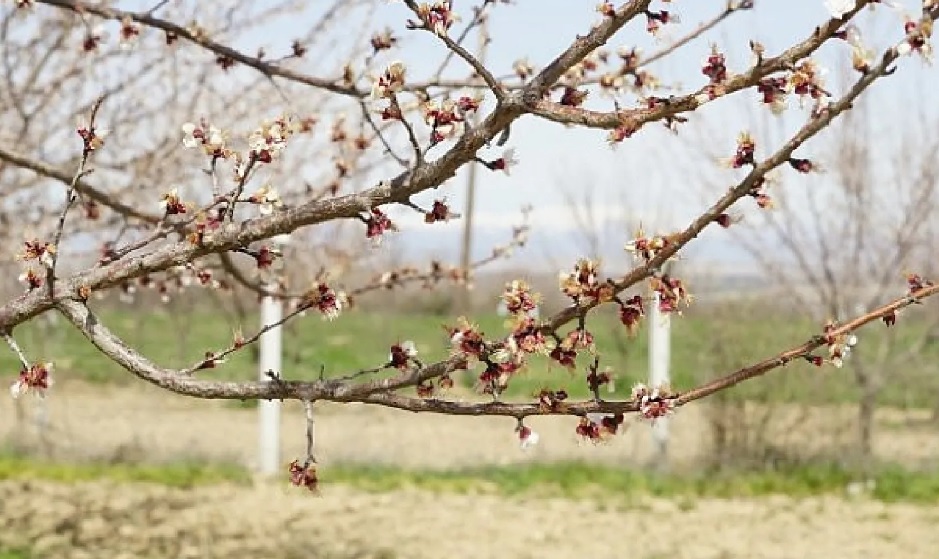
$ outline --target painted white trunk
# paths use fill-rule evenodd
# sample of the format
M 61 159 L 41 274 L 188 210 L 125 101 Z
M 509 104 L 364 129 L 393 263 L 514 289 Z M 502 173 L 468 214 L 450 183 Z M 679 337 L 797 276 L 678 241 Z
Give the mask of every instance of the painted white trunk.
M 263 475 L 273 475 L 281 469 L 280 448 L 280 423 L 281 403 L 276 400 L 259 400 L 259 454 L 258 465 L 259 473 Z M 271 382 L 271 378 L 266 373 L 271 370 L 280 375 L 282 364 L 282 328 L 278 326 L 262 335 L 259 340 L 259 380 L 263 382 Z M 271 297 L 263 297 L 261 304 L 261 327 L 281 321 L 283 310 L 281 301 Z
M 650 313 L 649 328 L 649 385 L 651 390 L 660 385 L 670 383 L 669 367 L 670 363 L 670 314 L 660 312 L 659 303 L 659 294 L 656 292 Z M 652 428 L 652 435 L 658 453 L 657 461 L 664 461 L 667 453 L 668 433 L 668 417 L 657 418 Z

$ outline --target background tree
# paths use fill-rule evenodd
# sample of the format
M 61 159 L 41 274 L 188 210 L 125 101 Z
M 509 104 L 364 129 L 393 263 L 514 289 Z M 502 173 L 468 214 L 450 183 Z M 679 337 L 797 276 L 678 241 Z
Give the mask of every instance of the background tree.
M 23 365 L 13 395 L 49 389 L 51 364 L 31 360 L 14 339 L 14 328 L 47 312 L 58 311 L 101 352 L 140 379 L 177 393 L 201 398 L 301 400 L 307 416 L 307 454 L 290 465 L 295 484 L 316 487 L 313 427 L 315 401 L 360 402 L 422 412 L 511 417 L 524 444 L 534 442 L 525 417 L 549 414 L 580 416 L 576 433 L 595 441 L 615 433 L 627 412 L 654 419 L 686 404 L 794 362 L 839 364 L 854 343 L 853 331 L 872 321 L 895 322 L 897 312 L 938 290 L 920 275 L 909 275 L 906 295 L 809 333 L 806 342 L 685 391 L 637 385 L 628 399 L 604 400 L 598 390 L 608 382 L 588 328 L 593 309 L 614 307 L 626 328 L 638 328 L 649 298 L 626 291 L 642 286 L 661 295 L 663 311 L 679 311 L 691 301 L 683 282 L 662 267 L 711 225 L 727 225 L 732 205 L 749 196 L 766 206 L 767 173 L 787 163 L 800 173 L 813 165 L 802 146 L 847 112 L 872 84 L 903 69 L 901 58 L 928 56 L 936 2 L 923 0 L 914 19 L 894 30 L 890 45 L 868 60 L 848 30 L 848 22 L 868 6 L 885 11 L 876 1 L 828 3 L 832 15 L 778 55 L 754 41 L 752 63 L 732 66 L 719 46 L 713 46 L 702 65 L 700 83 L 665 93 L 633 49 L 606 54 L 601 48 L 618 33 L 661 35 L 675 19 L 669 2 L 643 0 L 597 6 L 597 20 L 541 69 L 520 61 L 511 68 L 488 69 L 463 44 L 470 31 L 506 7 L 504 1 L 487 0 L 466 9 L 447 0 L 420 4 L 412 0 L 383 9 L 396 10 L 398 26 L 369 36 L 367 49 L 350 52 L 336 68 L 323 68 L 306 45 L 329 38 L 315 23 L 343 20 L 336 33 L 347 32 L 359 6 L 366 15 L 372 3 L 338 3 L 322 12 L 262 6 L 252 13 L 229 4 L 230 18 L 264 22 L 266 17 L 310 17 L 311 35 L 273 45 L 243 45 L 196 4 L 160 2 L 142 11 L 66 0 L 17 0 L 5 13 L 18 32 L 14 81 L 23 85 L 18 96 L 29 98 L 31 79 L 15 73 L 43 68 L 34 46 L 56 55 L 58 36 L 85 55 L 70 72 L 66 60 L 51 67 L 81 84 L 60 90 L 88 96 L 83 103 L 52 123 L 23 158 L 9 152 L 7 163 L 66 185 L 33 223 L 15 225 L 17 235 L 32 227 L 20 254 L 26 291 L 0 306 L 0 329 Z M 459 217 L 442 196 L 419 196 L 442 186 L 467 164 L 507 174 L 516 161 L 510 127 L 524 116 L 604 131 L 611 145 L 640 140 L 647 124 L 659 122 L 680 132 L 694 113 L 722 98 L 756 90 L 772 108 L 784 94 L 804 101 L 799 127 L 776 147 L 742 134 L 728 153 L 731 165 L 747 173 L 678 232 L 648 231 L 628 243 L 637 264 L 626 270 L 600 270 L 594 261 L 582 259 L 561 275 L 559 287 L 569 304 L 537 323 L 526 315 L 538 299 L 526 282 L 510 282 L 502 296 L 513 317 L 507 335 L 487 336 L 464 320 L 449 329 L 451 350 L 441 359 L 424 359 L 405 340 L 391 347 L 387 361 L 361 371 L 313 371 L 303 380 L 286 379 L 274 370 L 268 382 L 213 381 L 210 373 L 230 355 L 254 343 L 260 334 L 236 334 L 228 347 L 211 349 L 181 368 L 154 363 L 108 327 L 95 310 L 96 295 L 112 288 L 192 282 L 222 288 L 213 264 L 255 292 L 269 292 L 268 279 L 301 248 L 312 257 L 302 282 L 280 280 L 274 292 L 291 306 L 284 322 L 312 313 L 337 320 L 357 296 L 408 281 L 466 280 L 468 270 L 431 265 L 429 270 L 389 270 L 376 281 L 356 284 L 345 274 L 361 247 L 395 231 L 390 206 L 418 211 L 428 226 Z M 73 253 L 83 236 L 76 211 L 90 202 L 121 209 L 108 183 L 139 185 L 148 168 L 154 173 L 122 215 L 141 223 L 132 231 L 119 225 L 94 229 L 112 242 L 97 262 L 58 259 Z M 545 389 L 534 401 L 510 402 L 499 395 L 538 354 L 564 368 L 584 367 L 592 398 L 573 403 L 559 391 Z M 212 106 L 181 100 L 182 115 L 162 108 L 175 89 L 144 81 L 133 103 L 110 90 L 109 59 L 122 77 L 166 60 L 167 48 L 179 56 L 169 70 L 200 68 L 207 72 L 176 81 L 183 100 L 225 79 Z M 837 92 L 827 90 L 814 57 L 826 43 L 864 56 L 854 81 Z M 420 34 L 418 46 L 447 51 L 438 71 L 419 77 L 404 63 L 375 55 L 394 48 L 400 33 Z M 479 390 L 494 397 L 485 402 L 448 399 L 437 392 L 452 384 L 452 372 L 473 369 Z M 138 163 L 138 147 L 163 145 L 144 136 L 146 119 L 175 121 L 162 132 L 169 159 Z M 730 22 L 734 14 L 755 7 L 752 1 L 730 1 L 703 29 Z M 656 54 L 659 59 L 678 55 L 698 31 Z M 239 277 L 236 258 L 256 269 L 259 278 Z M 281 255 L 274 239 L 289 234 L 294 248 Z M 355 226 L 359 239 L 347 247 L 338 234 Z M 72 129 L 61 121 L 77 113 L 87 120 Z M 445 73 L 451 63 L 466 69 L 462 80 Z M 31 113 L 12 103 L 24 129 Z M 507 254 L 507 247 L 497 247 L 480 265 Z M 324 106 L 338 111 L 328 117 L 310 116 Z M 524 242 L 524 229 L 516 229 L 510 247 Z M 102 23 L 112 28 L 112 43 L 96 28 Z
M 790 175 L 779 174 L 772 183 L 773 209 L 733 227 L 733 237 L 762 268 L 769 289 L 795 303 L 800 313 L 817 321 L 835 320 L 871 309 L 895 288 L 896 277 L 915 269 L 931 274 L 935 235 L 936 195 L 939 178 L 932 153 L 939 147 L 931 133 L 931 117 L 913 109 L 903 113 L 904 119 L 881 123 L 871 117 L 875 105 L 867 99 L 859 101 L 841 124 L 827 133 L 825 150 L 816 163 L 793 158 L 789 164 L 810 174 L 795 184 Z M 885 389 L 934 392 L 934 367 L 925 351 L 934 319 L 933 312 L 917 317 L 925 322 L 900 333 L 894 330 L 870 333 L 842 364 L 851 372 L 857 388 L 857 449 L 863 459 L 871 456 L 876 401 Z M 778 139 L 783 135 L 781 122 L 756 118 L 761 123 L 753 137 Z M 848 72 L 842 72 L 841 82 L 848 82 Z M 767 251 L 766 246 L 777 246 L 779 250 Z

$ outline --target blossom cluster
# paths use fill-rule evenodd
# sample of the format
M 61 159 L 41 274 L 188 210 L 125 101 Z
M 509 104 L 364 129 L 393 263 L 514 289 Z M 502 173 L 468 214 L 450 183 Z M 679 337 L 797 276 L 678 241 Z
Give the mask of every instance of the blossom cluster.
M 20 372 L 17 379 L 10 387 L 11 395 L 16 398 L 28 393 L 33 393 L 42 398 L 48 389 L 52 386 L 53 382 L 51 375 L 53 363 L 47 362 L 45 363 L 37 363 L 23 368 Z
M 688 97 L 659 93 L 667 87 L 647 67 L 669 50 L 648 57 L 638 48 L 624 46 L 610 52 L 603 47 L 586 54 L 575 48 L 552 65 L 567 66 L 553 84 L 537 77 L 539 88 L 522 88 L 537 72 L 527 58 L 514 61 L 511 71 L 521 83 L 500 87 L 471 57 L 450 33 L 459 19 L 452 0 L 407 3 L 416 15 L 406 27 L 435 33 L 449 50 L 475 69 L 475 75 L 453 88 L 440 75 L 418 83 L 402 61 L 391 61 L 370 78 L 372 99 L 378 109 L 362 104 L 364 116 L 357 131 L 338 115 L 328 131 L 329 141 L 343 150 L 331 163 L 332 179 L 322 193 L 335 196 L 356 168 L 356 158 L 378 140 L 407 170 L 393 184 L 410 184 L 401 192 L 381 187 L 354 199 L 356 205 L 304 221 L 310 223 L 333 216 L 356 217 L 364 226 L 366 238 L 376 244 L 397 227 L 381 203 L 395 202 L 418 210 L 428 225 L 460 217 L 442 197 L 424 210 L 411 201 L 408 190 L 441 183 L 465 162 L 509 175 L 517 161 L 514 147 L 494 157 L 476 155 L 482 144 L 503 131 L 498 147 L 508 141 L 508 119 L 480 118 L 487 98 L 470 92 L 486 81 L 504 114 L 546 111 L 558 122 L 581 122 L 610 130 L 608 140 L 614 145 L 638 133 L 644 122 L 658 120 L 674 132 L 689 118 L 681 115 L 735 90 L 755 86 L 761 103 L 780 114 L 795 97 L 800 107 L 810 103 L 813 118 L 842 111 L 847 103 L 830 105 L 825 68 L 803 54 L 814 52 L 824 40 L 781 54 L 771 73 L 735 74 L 726 52 L 712 44 L 700 64 L 694 92 Z M 624 248 L 636 257 L 636 270 L 621 278 L 600 276 L 600 262 L 585 258 L 558 274 L 558 288 L 570 305 L 557 318 L 543 323 L 537 319 L 541 298 L 525 280 L 507 282 L 501 298 L 508 316 L 502 334 L 488 339 L 479 326 L 462 317 L 447 330 L 450 356 L 446 370 L 480 368 L 476 389 L 497 399 L 537 355 L 572 372 L 588 357 L 592 360 L 584 375 L 571 375 L 589 387 L 593 400 L 572 405 L 567 391 L 543 388 L 522 411 L 505 413 L 519 419 L 515 432 L 523 449 L 536 445 L 540 436 L 522 421 L 531 413 L 578 413 L 577 435 L 597 443 L 623 431 L 624 413 L 580 413 L 584 409 L 612 409 L 600 396 L 601 386 L 614 391 L 615 371 L 602 368 L 588 317 L 595 306 L 615 304 L 621 324 L 635 335 L 651 303 L 654 312 L 678 314 L 694 300 L 683 280 L 664 270 L 680 249 L 708 223 L 728 227 L 740 218 L 724 211 L 741 195 L 751 196 L 762 209 L 773 206 L 763 168 L 776 160 L 800 173 L 819 172 L 818 162 L 789 153 L 760 164 L 755 137 L 744 131 L 726 165 L 750 173 L 741 189 L 683 233 L 648 235 L 640 229 Z M 310 132 L 318 119 L 283 114 L 261 123 L 237 142 L 230 132 L 204 118 L 180 126 L 182 147 L 196 152 L 212 182 L 211 198 L 192 192 L 192 185 L 166 185 L 166 191 L 150 193 L 158 210 L 154 240 L 178 234 L 180 254 L 206 255 L 219 247 L 210 244 L 219 229 L 228 231 L 239 203 L 268 218 L 246 224 L 247 238 L 259 238 L 271 222 L 286 229 L 298 225 L 289 209 L 272 181 L 248 188 L 250 180 L 281 159 L 296 135 Z M 128 298 L 141 288 L 152 289 L 167 301 L 172 290 L 196 285 L 225 290 L 230 287 L 208 263 L 168 267 L 178 260 L 157 261 L 151 268 L 164 271 L 123 280 L 142 271 L 106 277 Z M 92 20 L 114 18 L 122 48 L 139 43 L 155 16 L 89 7 L 78 11 L 84 28 L 81 50 L 96 53 L 107 43 L 107 33 Z M 414 341 L 400 341 L 390 346 L 386 363 L 361 374 L 388 372 L 414 386 L 420 398 L 454 386 L 449 372 L 427 378 Z M 859 9 L 857 0 L 825 0 L 834 22 L 818 28 L 817 39 L 845 23 L 833 36 L 850 47 L 851 67 L 866 77 L 882 71 L 856 28 L 846 21 Z M 296 300 L 295 315 L 311 310 L 332 321 L 352 305 L 351 295 L 324 273 L 300 296 L 281 296 Z M 53 242 L 27 240 L 18 258 L 29 265 L 20 278 L 31 292 L 43 287 L 53 273 L 68 200 Z M 683 400 L 666 385 L 650 387 L 638 382 L 621 406 L 653 421 L 671 414 Z M 371 35 L 364 73 L 349 61 L 326 89 L 339 89 L 358 100 L 368 95 L 358 87 L 359 75 L 370 75 L 378 54 L 395 48 L 399 40 L 388 28 Z M 468 287 L 471 270 L 432 262 L 429 272 L 406 268 L 381 272 L 373 287 L 391 288 L 413 279 L 429 286 L 446 279 Z M 827 357 L 799 354 L 813 363 L 841 367 L 857 343 L 857 336 L 831 321 L 810 347 L 827 348 Z M 883 58 L 915 54 L 931 59 L 932 20 L 924 14 L 923 20 L 904 19 L 904 37 Z M 265 77 L 289 80 L 287 69 L 265 59 L 261 50 L 254 61 L 226 47 L 204 44 L 223 70 L 243 61 L 261 71 Z M 14 397 L 30 392 L 42 395 L 52 386 L 51 363 L 30 364 L 20 355 L 23 366 L 10 390 Z M 259 271 L 269 271 L 283 254 L 273 243 L 259 242 L 230 248 L 230 254 L 249 255 Z M 76 131 L 82 143 L 82 163 L 69 192 L 79 183 L 88 155 L 104 148 L 107 130 L 80 123 Z M 648 33 L 660 39 L 666 27 L 681 20 L 673 10 L 658 6 L 640 11 Z M 289 464 L 292 483 L 315 491 L 319 480 L 311 451 L 306 461 Z M 606 28 L 611 31 L 633 4 L 602 1 L 596 8 Z M 220 367 L 228 354 L 250 343 L 238 332 L 231 350 L 206 352 L 197 369 Z M 406 134 L 413 158 L 399 157 L 383 134 L 385 124 Z M 98 266 L 111 266 L 140 247 L 105 244 Z M 592 86 L 613 102 L 612 113 L 582 110 L 594 100 Z M 458 148 L 434 164 L 424 158 L 431 149 L 456 139 Z M 932 284 L 918 275 L 907 276 L 910 303 Z M 185 34 L 197 44 L 208 39 L 207 31 L 193 23 Z M 285 59 L 305 57 L 310 47 L 294 40 Z M 755 66 L 763 62 L 766 49 L 757 41 L 749 43 Z M 484 21 L 489 0 L 480 5 L 466 31 Z M 729 11 L 753 8 L 753 0 L 732 0 L 725 5 Z M 634 109 L 622 110 L 619 96 L 626 94 L 637 97 Z M 646 294 L 622 294 L 648 279 Z M 87 301 L 92 288 L 83 284 L 73 295 Z M 96 215 L 98 202 L 83 201 L 88 216 Z M 14 0 L 17 9 L 31 9 L 34 0 Z M 220 182 L 218 166 L 231 167 L 231 176 Z M 580 43 L 594 46 L 605 42 L 593 34 Z M 179 40 L 176 33 L 165 31 L 167 46 Z M 890 326 L 897 318 L 893 311 L 881 317 Z M 496 248 L 494 258 L 509 253 L 511 248 Z M 936 6 L 935 0 L 922 0 L 924 10 Z M 577 63 L 565 64 L 565 58 L 581 58 Z
M 345 292 L 340 290 L 336 290 L 331 287 L 324 281 L 314 281 L 312 287 L 306 291 L 297 304 L 297 309 L 314 309 L 318 311 L 322 314 L 324 319 L 335 320 L 348 305 L 349 300 Z

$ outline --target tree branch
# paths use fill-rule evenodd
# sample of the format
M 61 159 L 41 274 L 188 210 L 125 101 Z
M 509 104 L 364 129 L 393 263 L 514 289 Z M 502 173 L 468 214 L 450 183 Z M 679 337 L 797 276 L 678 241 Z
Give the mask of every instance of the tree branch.
M 285 68 L 242 53 L 232 48 L 212 40 L 203 35 L 198 35 L 187 28 L 154 16 L 151 12 L 134 12 L 110 8 L 99 4 L 94 5 L 76 0 L 36 0 L 40 3 L 79 13 L 89 13 L 102 18 L 120 21 L 126 17 L 137 23 L 167 32 L 201 47 L 218 55 L 253 68 L 270 78 L 277 77 L 334 93 L 354 97 L 366 97 L 367 91 L 358 89 L 353 85 L 342 84 L 340 79 L 332 80 L 314 77 Z
M 603 45 L 618 31 L 637 16 L 647 10 L 651 0 L 633 0 L 620 6 L 613 17 L 605 17 L 603 22 L 596 27 L 587 35 L 578 37 L 570 47 L 557 57 L 532 79 L 528 86 L 523 89 L 523 101 L 527 107 L 532 108 L 548 93 L 550 87 L 561 78 L 564 73 L 591 53 Z
M 137 219 L 149 224 L 157 224 L 161 218 L 154 214 L 148 214 L 115 199 L 110 195 L 96 188 L 80 178 L 74 184 L 75 190 L 83 196 L 111 209 L 117 213 L 126 217 Z M 0 159 L 18 167 L 28 169 L 41 176 L 54 179 L 67 185 L 72 183 L 74 174 L 57 169 L 43 162 L 32 159 L 25 155 L 14 152 L 0 146 Z
M 885 52 L 879 64 L 871 68 L 869 72 L 861 77 L 847 93 L 836 102 L 830 104 L 824 113 L 808 122 L 775 153 L 755 166 L 745 178 L 696 219 L 684 230 L 671 238 L 671 242 L 644 265 L 637 267 L 615 283 L 615 293 L 619 293 L 651 275 L 690 241 L 695 238 L 740 199 L 747 195 L 758 182 L 765 179 L 766 174 L 783 163 L 787 162 L 795 150 L 830 124 L 838 115 L 851 108 L 853 102 L 858 96 L 878 79 L 891 73 L 888 68 L 900 55 L 892 48 Z M 578 307 L 570 307 L 551 318 L 544 326 L 545 331 L 554 332 L 557 328 L 596 306 L 597 302 Z
M 359 193 L 323 200 L 312 201 L 274 215 L 249 220 L 240 224 L 225 224 L 200 246 L 182 242 L 162 247 L 148 254 L 76 274 L 51 295 L 34 291 L 0 307 L 0 329 L 9 329 L 20 323 L 52 308 L 57 300 L 72 297 L 79 288 L 97 290 L 110 287 L 132 278 L 196 260 L 209 254 L 229 251 L 272 236 L 288 233 L 298 228 L 338 219 L 356 218 L 361 211 L 391 203 L 406 203 L 413 194 L 435 187 L 452 177 L 461 166 L 474 159 L 477 151 L 494 138 L 525 112 L 520 99 L 527 99 L 552 83 L 565 71 L 607 40 L 619 29 L 643 10 L 651 0 L 642 0 L 629 3 L 619 10 L 616 17 L 608 18 L 587 35 L 579 39 L 536 77 L 530 85 L 498 107 L 477 125 L 462 135 L 448 152 L 434 162 L 424 162 L 411 171 L 405 171 L 390 181 Z M 74 9 L 75 4 L 62 0 L 42 0 L 49 3 Z M 102 8 L 95 8 L 113 16 L 119 12 Z
M 506 93 L 500 82 L 484 65 L 484 64 L 471 53 L 444 33 L 436 34 L 449 50 L 454 53 L 470 65 L 478 76 L 483 79 L 500 104 L 505 99 Z M 406 5 L 420 18 L 421 14 L 420 10 L 415 0 L 405 0 Z M 434 34 L 434 29 L 425 20 L 423 29 Z M 467 28 L 471 28 L 472 24 Z
M 521 418 L 534 415 L 585 415 L 589 413 L 629 413 L 638 411 L 638 403 L 633 401 L 590 401 L 571 403 L 555 407 L 546 407 L 536 403 L 514 403 L 498 402 L 477 403 L 415 398 L 389 391 L 397 387 L 395 382 L 372 381 L 355 385 L 348 381 L 327 380 L 305 381 L 226 382 L 195 379 L 179 372 L 158 367 L 129 347 L 100 323 L 95 315 L 84 305 L 75 301 L 61 301 L 57 307 L 82 333 L 93 345 L 141 379 L 179 394 L 208 399 L 292 399 L 305 401 L 322 400 L 376 404 L 416 412 L 428 412 L 455 415 L 491 415 Z M 826 336 L 813 336 L 810 340 L 757 363 L 738 370 L 685 392 L 674 395 L 675 405 L 681 406 L 749 380 L 808 356 L 815 350 L 826 345 Z M 830 330 L 825 334 L 831 339 L 852 333 L 868 323 L 890 316 L 939 292 L 939 285 L 929 285 Z M 427 367 L 445 373 L 452 360 Z
M 564 105 L 540 98 L 529 107 L 530 113 L 561 124 L 574 124 L 590 128 L 611 129 L 622 127 L 637 130 L 646 123 L 686 112 L 693 111 L 707 102 L 701 98 L 708 94 L 706 85 L 693 93 L 673 99 L 666 103 L 650 108 L 646 107 L 604 112 Z M 746 72 L 729 78 L 726 82 L 721 83 L 717 97 L 722 97 L 754 86 L 763 78 L 770 74 L 791 68 L 795 63 L 813 53 L 839 30 L 845 26 L 847 21 L 873 0 L 860 0 L 856 8 L 840 20 L 832 19 L 816 29 L 811 36 L 777 56 L 764 60 Z

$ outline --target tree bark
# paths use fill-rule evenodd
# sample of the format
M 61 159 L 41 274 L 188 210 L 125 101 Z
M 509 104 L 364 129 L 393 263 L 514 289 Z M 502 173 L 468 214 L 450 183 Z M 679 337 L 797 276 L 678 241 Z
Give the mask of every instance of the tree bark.
M 858 414 L 857 418 L 859 459 L 864 463 L 868 462 L 874 453 L 872 447 L 873 441 L 874 419 L 877 403 L 878 389 L 877 382 L 861 364 L 856 362 L 854 366 L 857 385 L 860 390 L 860 396 L 858 404 Z

